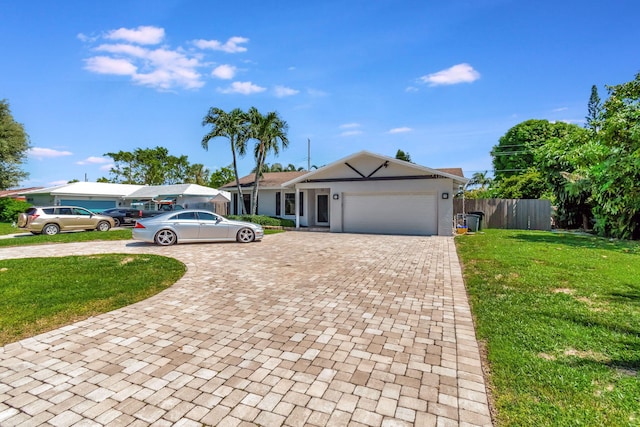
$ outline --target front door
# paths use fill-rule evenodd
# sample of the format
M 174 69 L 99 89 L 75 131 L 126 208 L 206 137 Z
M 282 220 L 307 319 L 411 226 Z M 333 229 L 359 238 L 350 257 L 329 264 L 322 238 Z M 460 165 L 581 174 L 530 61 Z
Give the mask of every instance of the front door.
M 319 225 L 328 225 L 329 221 L 329 194 L 317 194 L 317 204 L 316 202 L 317 209 L 317 214 L 316 218 Z

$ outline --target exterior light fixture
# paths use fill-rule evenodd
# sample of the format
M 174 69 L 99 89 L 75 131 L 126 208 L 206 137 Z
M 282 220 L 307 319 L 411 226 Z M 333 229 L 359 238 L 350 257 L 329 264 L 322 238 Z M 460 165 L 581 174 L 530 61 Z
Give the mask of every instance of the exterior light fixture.
M 336 193 L 332 195 L 333 200 L 337 200 L 339 199 L 339 195 L 340 194 Z
M 449 197 L 449 193 L 445 192 L 443 192 L 441 197 L 443 198 L 441 199 L 448 199 Z

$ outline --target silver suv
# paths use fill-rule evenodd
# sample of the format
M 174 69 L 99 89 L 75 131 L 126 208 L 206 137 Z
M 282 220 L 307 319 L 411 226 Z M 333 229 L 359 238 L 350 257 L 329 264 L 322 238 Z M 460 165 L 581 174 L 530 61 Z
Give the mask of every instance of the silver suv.
M 57 234 L 61 231 L 90 230 L 108 231 L 114 224 L 114 219 L 108 216 L 96 214 L 82 207 L 70 206 L 53 206 L 49 207 L 31 207 L 26 212 L 19 215 L 17 226 L 35 234 L 40 234 L 53 235 Z

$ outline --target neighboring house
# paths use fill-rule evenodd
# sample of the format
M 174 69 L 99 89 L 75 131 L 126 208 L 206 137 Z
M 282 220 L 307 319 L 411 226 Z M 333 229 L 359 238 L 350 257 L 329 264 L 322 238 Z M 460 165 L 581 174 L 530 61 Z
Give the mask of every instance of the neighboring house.
M 18 189 L 10 190 L 4 190 L 0 191 L 0 198 L 12 198 L 18 200 L 25 200 L 25 197 L 21 195 L 24 192 L 41 189 L 43 187 L 31 187 L 27 188 Z
M 308 172 L 265 173 L 259 185 L 258 214 L 294 219 L 297 227 L 326 227 L 333 232 L 423 235 L 451 235 L 453 227 L 453 197 L 467 181 L 460 168 L 446 169 L 434 169 L 365 151 L 361 151 L 316 170 Z M 220 188 L 231 193 L 231 213 L 237 213 L 241 210 L 235 181 Z M 245 204 L 248 208 L 253 181 L 253 175 L 240 178 Z
M 38 206 L 53 205 L 72 205 L 84 207 L 94 211 L 100 211 L 112 208 L 138 206 L 148 209 L 154 209 L 160 201 L 169 201 L 190 208 L 205 208 L 227 215 L 230 193 L 194 184 L 185 184 L 152 186 L 89 182 L 75 182 L 75 183 L 29 191 L 24 191 L 20 193 L 28 202 Z

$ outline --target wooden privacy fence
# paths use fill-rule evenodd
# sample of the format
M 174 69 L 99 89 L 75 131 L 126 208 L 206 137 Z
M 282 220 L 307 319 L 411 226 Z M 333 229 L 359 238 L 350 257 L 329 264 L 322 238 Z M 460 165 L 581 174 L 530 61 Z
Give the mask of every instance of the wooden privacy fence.
M 483 212 L 482 228 L 516 229 L 531 230 L 551 230 L 551 205 L 549 200 L 529 199 L 464 199 L 464 213 L 477 212 Z M 454 214 L 463 213 L 463 200 L 457 198 L 453 200 Z

